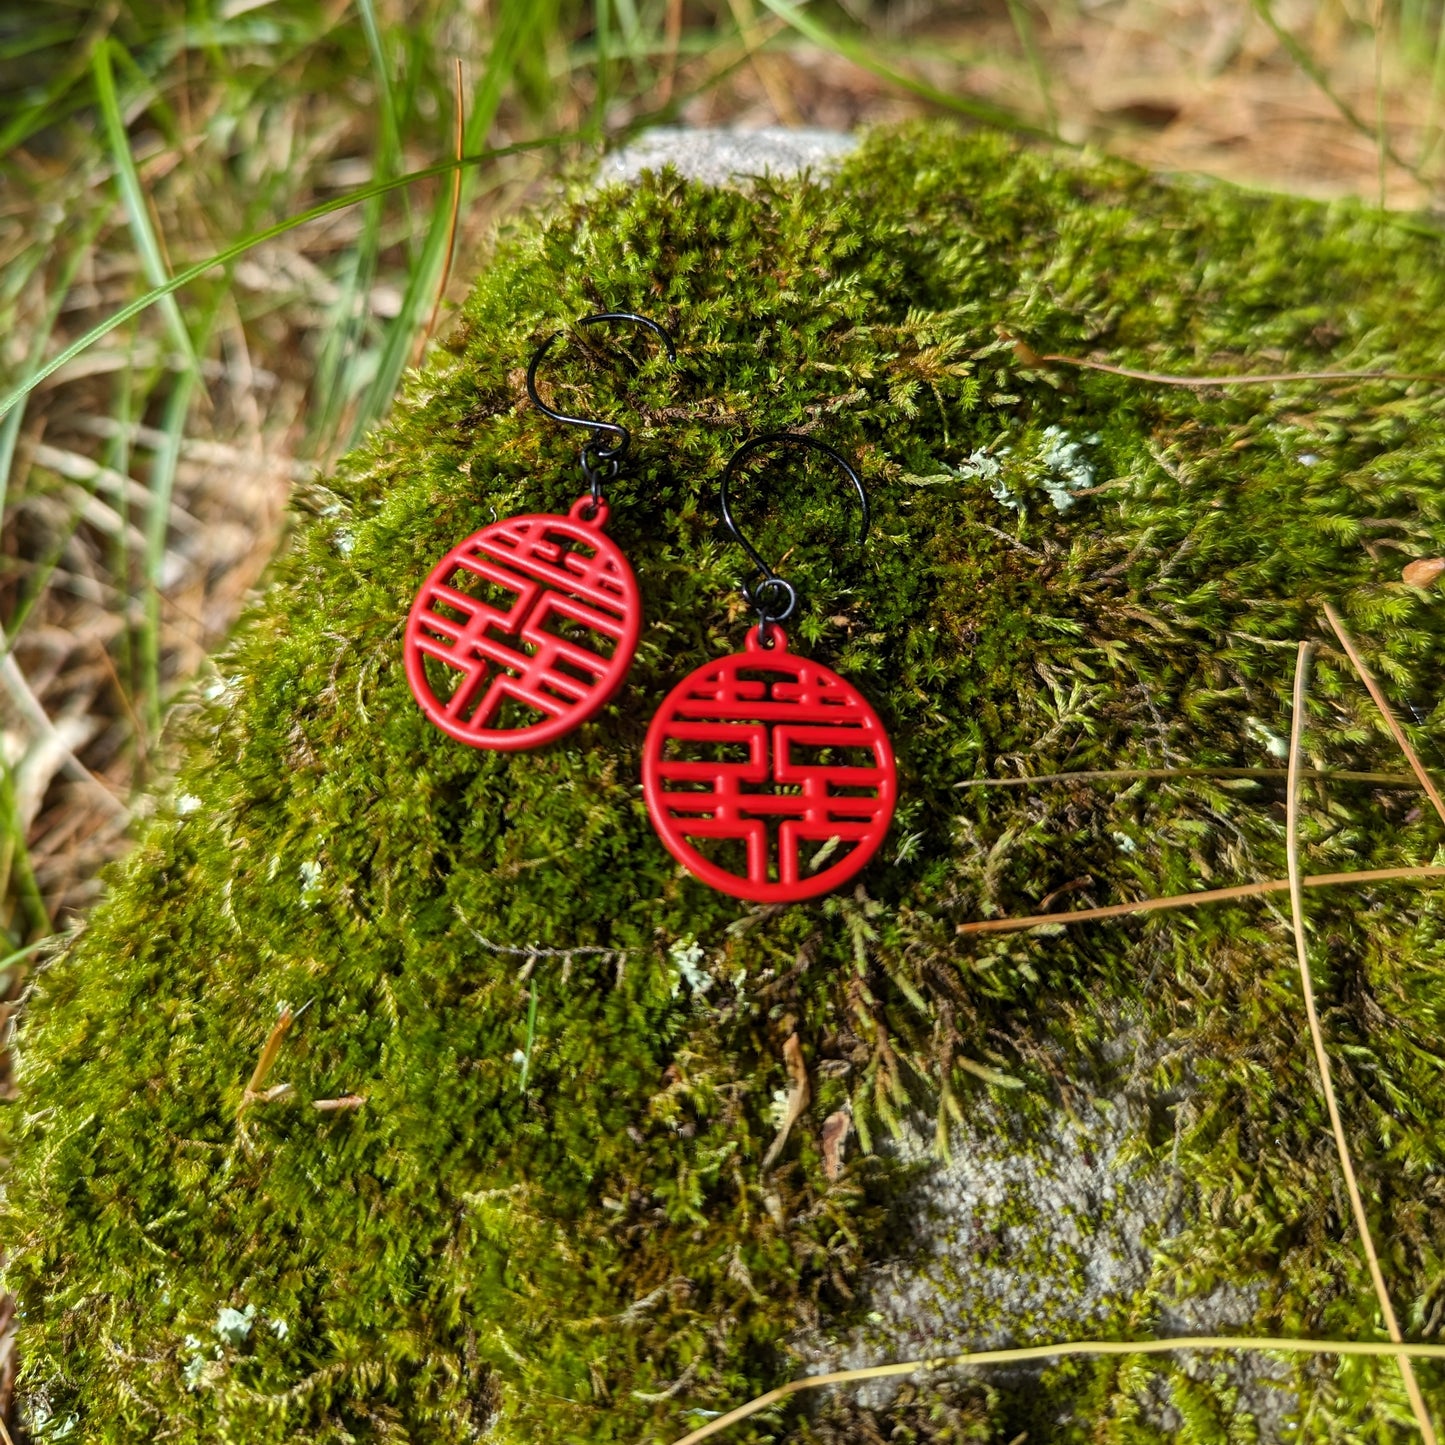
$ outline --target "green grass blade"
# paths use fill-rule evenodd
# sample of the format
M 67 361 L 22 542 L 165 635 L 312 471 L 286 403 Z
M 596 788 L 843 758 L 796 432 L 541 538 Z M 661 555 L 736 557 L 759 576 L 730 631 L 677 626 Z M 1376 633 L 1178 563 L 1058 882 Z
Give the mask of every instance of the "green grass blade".
M 47 379 L 122 324 L 174 294 L 178 290 L 214 270 L 225 267 L 251 249 L 320 218 L 421 181 L 450 174 L 455 168 L 480 166 L 499 158 L 567 145 L 587 138 L 586 133 L 576 132 L 513 144 L 440 162 L 385 181 L 374 182 L 318 204 L 241 239 L 212 256 L 176 272 L 168 280 L 126 304 L 64 348 L 0 398 L 1 419 Z
M 0 61 L 13 61 L 73 40 L 75 36 L 75 27 L 71 24 L 60 24 L 47 27 L 36 27 L 13 38 L 0 42 Z
M 610 43 L 610 0 L 593 0 L 595 49 L 595 90 L 593 112 L 593 124 L 599 135 L 605 132 L 605 119 L 609 93 L 611 68 Z
M 799 34 L 890 83 L 938 106 L 947 108 L 983 123 L 1041 139 L 1056 139 L 1045 130 L 990 102 L 943 91 L 926 82 L 894 69 L 877 59 L 866 46 L 829 29 L 785 0 L 760 0 L 766 7 Z
M 1046 61 L 1038 44 L 1032 20 L 1024 0 L 1007 0 L 1007 5 L 1014 28 L 1034 75 L 1045 111 L 1049 132 L 1056 140 L 1059 134 L 1058 117 Z
M 13 774 L 9 763 L 0 759 L 0 887 L 7 893 L 13 888 L 24 912 L 29 915 L 29 931 L 43 937 L 54 933 L 54 928 L 36 879 L 15 803 Z
M 149 481 L 150 499 L 145 532 L 146 545 L 145 568 L 146 583 L 145 618 L 141 636 L 140 659 L 144 684 L 147 729 L 152 740 L 161 734 L 161 609 L 163 573 L 171 503 L 186 421 L 199 378 L 199 371 L 187 371 L 178 377 L 167 401 L 162 428 L 164 440 L 154 454 Z
M 30 369 L 39 364 L 75 278 L 105 220 L 104 210 L 99 209 L 88 220 L 66 256 L 45 315 L 32 341 L 26 364 Z M 14 455 L 24 414 L 24 407 L 17 405 L 0 422 L 0 519 L 4 519 Z M 0 644 L 4 643 L 5 629 L 0 625 Z
M 146 114 L 158 127 L 167 143 L 173 150 L 184 152 L 187 140 L 184 128 L 175 113 L 166 103 L 163 95 L 155 85 L 154 80 L 119 41 L 111 38 L 108 48 L 109 59 L 118 67 L 117 80 L 117 93 L 124 90 L 124 76 L 128 74 L 136 96 L 144 96 Z
M 444 193 L 435 202 L 421 252 L 411 268 L 399 313 L 388 328 L 377 370 L 352 427 L 352 441 L 386 409 L 395 395 L 421 325 L 440 281 L 450 227 L 451 196 Z M 519 52 L 528 45 L 542 43 L 545 38 L 546 7 L 532 5 L 532 0 L 513 0 L 502 9 L 498 30 L 464 130 L 464 147 L 469 151 L 489 133 Z M 462 204 L 466 203 L 468 192 L 464 184 Z
M 355 399 L 360 384 L 355 379 L 368 320 L 365 299 L 375 278 L 383 214 L 380 200 L 366 202 L 361 234 L 338 280 L 338 297 L 329 309 L 328 323 L 316 362 L 312 390 L 318 401 L 308 421 L 307 440 L 314 453 L 325 455 L 337 437 L 341 419 Z
M 642 21 L 637 9 L 636 0 L 613 0 L 624 53 L 635 64 L 640 56 L 645 55 L 646 45 Z
M 1438 121 L 1441 97 L 1445 92 L 1445 9 L 1441 10 L 1439 18 L 1435 44 L 1429 96 L 1422 128 L 1422 134 L 1420 166 L 1422 170 L 1433 154 L 1441 133 Z
M 1 975 L 15 964 L 24 960 L 32 955 L 50 941 L 48 938 L 43 938 L 12 952 L 0 959 L 0 974 Z M 3 990 L 7 981 L 4 977 L 0 975 L 0 989 Z
M 374 0 L 357 0 L 357 7 L 370 56 L 378 94 L 380 153 L 379 162 L 383 174 L 393 174 L 400 170 L 402 149 L 396 104 L 387 64 L 382 36 L 375 10 Z
M 129 219 L 132 233 L 147 278 L 153 287 L 161 287 L 169 278 L 135 165 L 117 95 L 111 61 L 111 47 L 115 42 L 108 40 L 94 46 L 92 53 L 92 68 L 97 98 L 110 144 L 117 180 Z M 197 362 L 197 356 L 178 304 L 169 291 L 160 302 L 172 340 L 193 368 Z
M 325 455 L 337 439 L 340 421 L 367 383 L 359 373 L 371 359 L 363 343 L 371 323 L 367 301 L 378 272 L 383 243 L 384 201 L 378 198 L 365 203 L 361 230 L 344 271 L 317 362 L 315 390 L 321 402 L 310 423 L 308 440 L 314 452 Z M 379 115 L 376 143 L 375 175 L 388 177 L 402 170 L 401 125 L 374 0 L 357 0 L 377 95 Z M 408 205 L 407 251 L 414 260 L 415 248 Z
M 93 18 L 85 34 L 80 37 L 74 54 L 54 74 L 39 97 L 14 114 L 0 130 L 0 158 L 5 155 L 55 118 L 52 112 L 73 89 L 91 66 L 91 50 L 105 34 L 103 16 Z
M 1275 17 L 1271 0 L 1251 0 L 1252 7 L 1319 91 L 1327 98 L 1346 122 L 1373 143 L 1380 145 L 1384 156 L 1411 174 L 1417 174 L 1416 168 L 1403 159 L 1388 141 L 1379 135 L 1374 127 L 1357 112 L 1333 86 L 1324 70 L 1306 47 Z

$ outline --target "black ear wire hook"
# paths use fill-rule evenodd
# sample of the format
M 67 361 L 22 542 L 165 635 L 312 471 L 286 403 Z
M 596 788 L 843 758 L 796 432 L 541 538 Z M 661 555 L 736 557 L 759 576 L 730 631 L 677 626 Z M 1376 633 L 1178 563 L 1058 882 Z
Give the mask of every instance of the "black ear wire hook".
M 745 594 L 759 612 L 759 639 L 764 647 L 770 646 L 771 626 L 790 619 L 797 606 L 797 593 L 792 584 L 777 574 L 744 536 L 730 508 L 728 496 L 729 480 L 747 458 L 756 451 L 773 446 L 795 445 L 823 453 L 842 469 L 857 495 L 863 515 L 859 541 L 865 541 L 870 527 L 871 513 L 866 489 L 856 470 L 842 455 L 828 445 L 809 436 L 783 431 L 758 435 L 740 446 L 726 465 L 719 484 L 719 504 L 722 521 L 731 535 L 763 574 L 762 581 L 744 587 Z
M 587 429 L 592 438 L 583 446 L 581 460 L 583 474 L 591 489 L 594 505 L 602 500 L 603 468 L 609 481 L 618 475 L 622 458 L 630 444 L 630 433 L 622 425 L 597 419 L 569 416 L 542 402 L 536 387 L 536 376 L 539 365 L 551 347 L 564 333 L 558 332 L 545 339 L 533 354 L 526 374 L 526 387 L 530 400 L 543 414 L 560 423 Z M 577 326 L 624 321 L 635 323 L 652 331 L 664 345 L 669 361 L 676 365 L 676 351 L 672 337 L 662 326 L 646 317 L 631 312 L 604 312 L 585 317 L 575 322 Z M 611 446 L 601 446 L 602 439 L 614 438 Z

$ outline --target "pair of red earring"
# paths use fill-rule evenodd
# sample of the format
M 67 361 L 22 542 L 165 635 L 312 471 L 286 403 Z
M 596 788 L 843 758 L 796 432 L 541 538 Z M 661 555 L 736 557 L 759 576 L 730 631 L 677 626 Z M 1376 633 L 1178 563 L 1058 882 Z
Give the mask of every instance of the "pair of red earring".
M 790 652 L 782 625 L 797 609 L 797 591 L 769 566 L 741 533 L 729 505 L 728 484 L 743 461 L 759 450 L 793 444 L 824 454 L 842 468 L 860 502 L 865 540 L 869 523 L 868 496 L 854 468 L 833 449 L 810 437 L 779 431 L 750 439 L 729 459 L 718 488 L 722 522 L 763 575 L 745 590 L 758 615 L 741 651 L 699 668 L 672 689 L 651 722 L 642 752 L 644 796 L 652 824 L 671 855 L 709 886 L 736 897 L 769 904 L 801 901 L 836 889 L 871 860 L 886 835 L 897 796 L 892 746 L 874 710 L 850 684 L 827 668 Z M 609 511 L 602 484 L 617 477 L 631 436 L 617 423 L 569 417 L 546 405 L 536 393 L 536 371 L 556 336 L 543 343 L 529 363 L 526 388 L 533 403 L 553 420 L 590 429 L 580 462 L 588 488 L 565 515 L 533 514 L 491 523 L 452 549 L 433 569 L 412 605 L 405 632 L 405 666 L 410 687 L 427 717 L 456 740 L 481 748 L 516 752 L 553 742 L 597 713 L 616 694 L 630 666 L 641 629 L 641 603 L 632 567 L 604 531 Z M 583 318 L 579 325 L 627 320 L 652 330 L 675 362 L 673 340 L 658 324 L 634 313 L 609 312 Z

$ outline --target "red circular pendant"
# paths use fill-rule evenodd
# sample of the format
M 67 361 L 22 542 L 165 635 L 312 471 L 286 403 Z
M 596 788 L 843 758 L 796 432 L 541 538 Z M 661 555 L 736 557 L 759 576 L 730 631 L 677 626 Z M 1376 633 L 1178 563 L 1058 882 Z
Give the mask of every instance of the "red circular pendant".
M 415 698 L 430 719 L 453 738 L 476 747 L 510 751 L 539 747 L 569 732 L 606 705 L 621 684 L 632 661 L 641 626 L 641 605 L 635 578 L 625 557 L 603 533 L 609 508 L 584 495 L 566 516 L 544 514 L 515 517 L 485 527 L 451 550 L 434 569 L 418 593 L 407 620 L 404 645 L 406 675 Z
M 886 836 L 896 800 L 896 770 L 890 742 L 874 710 L 852 685 L 825 667 L 787 652 L 787 637 L 774 626 L 772 647 L 763 648 L 756 626 L 747 633 L 746 650 L 697 669 L 671 691 L 651 722 L 644 746 L 643 786 L 650 817 L 666 848 L 692 873 L 718 891 L 756 902 L 796 902 L 828 892 L 852 877 L 870 860 Z

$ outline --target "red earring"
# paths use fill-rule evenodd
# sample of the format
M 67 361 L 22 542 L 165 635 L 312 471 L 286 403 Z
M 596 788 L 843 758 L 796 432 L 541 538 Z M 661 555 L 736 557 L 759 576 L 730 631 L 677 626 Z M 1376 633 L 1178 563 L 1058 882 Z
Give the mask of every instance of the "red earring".
M 728 480 L 754 450 L 791 443 L 821 452 L 842 467 L 861 502 L 866 539 L 870 510 L 861 478 L 840 454 L 812 438 L 779 431 L 751 439 L 729 460 L 719 487 L 723 523 L 764 575 L 747 593 L 759 616 L 741 651 L 697 669 L 670 692 L 650 724 L 643 755 L 643 787 L 650 820 L 668 851 L 703 883 L 732 896 L 763 903 L 795 903 L 833 890 L 858 873 L 882 846 L 896 802 L 896 769 L 890 740 L 872 707 L 852 685 L 827 668 L 791 652 L 781 626 L 796 610 L 797 592 L 766 563 L 741 533 L 728 506 Z
M 557 336 L 543 342 L 531 359 L 525 381 L 530 399 L 547 417 L 592 433 L 581 454 L 581 468 L 589 489 L 565 515 L 539 514 L 511 517 L 483 528 L 445 554 L 420 589 L 408 615 L 404 643 L 405 671 L 415 699 L 432 722 L 456 740 L 479 748 L 514 751 L 539 747 L 573 730 L 605 706 L 622 684 L 633 658 L 641 626 L 641 602 L 629 561 L 603 531 L 609 515 L 602 484 L 617 477 L 631 438 L 619 424 L 564 415 L 543 403 L 536 390 L 537 367 Z M 657 323 L 634 313 L 610 312 L 584 317 L 577 325 L 626 321 L 647 327 L 662 341 L 670 361 L 677 361 L 672 338 Z

